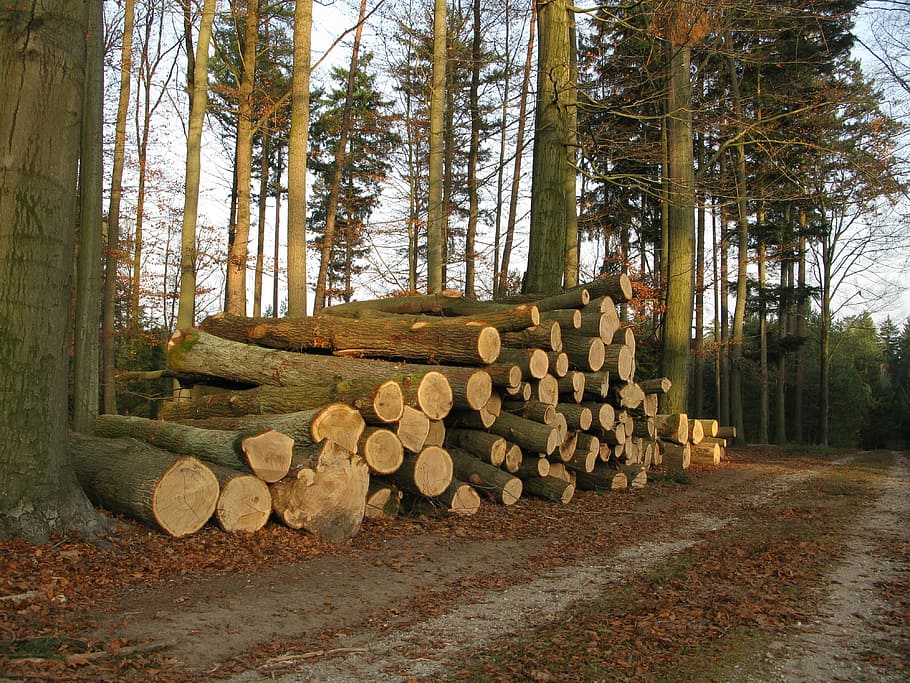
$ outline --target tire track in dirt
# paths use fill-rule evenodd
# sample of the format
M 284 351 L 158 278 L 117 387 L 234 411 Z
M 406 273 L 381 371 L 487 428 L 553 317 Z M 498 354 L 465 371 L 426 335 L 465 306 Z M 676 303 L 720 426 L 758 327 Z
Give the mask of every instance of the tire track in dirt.
M 892 652 L 898 638 L 906 649 L 910 638 L 906 623 L 897 633 L 884 618 L 893 607 L 882 594 L 882 587 L 900 574 L 910 571 L 906 556 L 903 563 L 888 556 L 887 546 L 897 547 L 910 541 L 910 465 L 906 454 L 896 454 L 895 464 L 882 482 L 882 495 L 871 510 L 858 519 L 854 528 L 847 533 L 846 558 L 828 574 L 830 589 L 811 622 L 800 625 L 785 641 L 776 641 L 764 656 L 765 662 L 770 664 L 770 680 L 783 683 L 801 683 L 807 681 L 863 681 L 888 683 L 908 680 L 907 668 L 899 671 L 876 665 L 867 655 L 877 650 Z M 768 673 L 759 676 L 737 674 L 733 680 L 768 683 Z
M 526 631 L 555 618 L 575 603 L 593 599 L 598 593 L 651 569 L 735 521 L 735 517 L 718 517 L 701 511 L 683 514 L 671 534 L 660 533 L 664 540 L 653 537 L 612 554 L 593 555 L 583 563 L 546 570 L 531 582 L 520 583 L 498 592 L 485 594 L 479 601 L 460 606 L 443 615 L 414 624 L 408 628 L 383 635 L 359 633 L 335 639 L 323 658 L 315 662 L 311 653 L 278 657 L 255 670 L 231 678 L 234 683 L 252 683 L 258 681 L 348 683 L 353 680 L 384 682 L 412 679 L 436 680 L 452 670 L 452 663 L 485 645 Z M 736 500 L 743 507 L 761 507 L 818 473 L 814 468 L 775 474 L 759 482 Z

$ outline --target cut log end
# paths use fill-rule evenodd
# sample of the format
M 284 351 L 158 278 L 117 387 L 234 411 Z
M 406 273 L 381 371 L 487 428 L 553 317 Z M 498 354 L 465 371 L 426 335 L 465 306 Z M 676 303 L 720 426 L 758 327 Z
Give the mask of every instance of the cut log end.
M 359 439 L 365 427 L 365 422 L 362 415 L 355 409 L 345 404 L 339 403 L 332 403 L 324 408 L 311 422 L 311 433 L 313 441 L 317 443 L 325 439 L 332 441 L 350 452 L 356 452 Z
M 483 363 L 493 363 L 498 357 L 501 350 L 501 341 L 499 331 L 494 327 L 486 327 L 481 330 L 477 342 L 478 356 Z
M 404 456 L 404 449 L 401 441 L 395 433 L 386 429 L 379 428 L 365 432 L 358 445 L 358 453 L 364 460 L 371 471 L 378 474 L 388 474 L 394 472 L 401 466 Z
M 381 385 L 376 394 L 370 407 L 372 412 L 378 420 L 387 423 L 391 423 L 400 419 L 404 405 L 403 393 L 399 384 L 393 380 L 389 380 Z
M 421 380 L 417 390 L 417 401 L 421 410 L 432 420 L 441 420 L 451 411 L 454 401 L 451 385 L 445 375 L 432 371 L 425 374 Z
M 434 446 L 430 446 L 423 449 L 416 457 L 413 472 L 414 484 L 421 493 L 429 497 L 439 496 L 446 490 L 453 478 L 453 465 L 450 455 L 445 449 Z
M 219 483 L 213 472 L 199 460 L 193 457 L 185 457 L 177 460 L 159 479 L 152 495 L 151 506 L 156 521 L 164 531 L 173 536 L 179 537 L 194 533 L 200 529 L 212 515 L 216 507 L 220 493 Z
M 241 442 L 241 448 L 248 465 L 253 472 L 262 480 L 270 483 L 278 481 L 287 474 L 290 467 L 293 450 L 294 440 L 285 434 L 272 430 L 268 430 L 260 434 L 243 438 Z
M 215 518 L 218 524 L 224 531 L 236 533 L 252 533 L 262 528 L 266 523 L 271 513 L 271 495 L 265 481 L 253 475 L 240 475 L 234 477 L 222 486 L 220 495 L 215 510 Z

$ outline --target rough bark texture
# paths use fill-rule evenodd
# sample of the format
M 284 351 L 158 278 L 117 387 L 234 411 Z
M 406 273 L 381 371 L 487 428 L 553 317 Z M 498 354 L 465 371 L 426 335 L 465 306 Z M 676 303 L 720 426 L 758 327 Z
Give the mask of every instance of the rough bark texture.
M 455 477 L 473 485 L 486 495 L 505 505 L 511 505 L 518 501 L 522 493 L 522 480 L 500 469 L 482 461 L 466 451 L 458 448 L 448 450 L 453 463 Z
M 98 532 L 100 520 L 80 489 L 66 458 L 67 382 L 76 180 L 83 94 L 84 36 L 84 8 L 82 2 L 6 3 L 0 18 L 0 82 L 5 90 L 0 100 L 0 287 L 0 427 L 0 538 L 19 536 L 36 543 L 46 542 L 53 531 Z
M 456 363 L 472 365 L 491 363 L 498 357 L 500 348 L 499 332 L 493 327 L 467 323 L 450 319 L 411 321 L 399 318 L 346 319 L 331 315 L 293 318 L 255 318 L 218 314 L 205 319 L 199 327 L 209 333 L 227 339 L 283 350 L 333 352 L 337 355 L 350 355 L 381 358 L 400 358 L 426 363 Z
M 69 442 L 68 455 L 76 471 L 80 483 L 91 499 L 106 509 L 126 515 L 160 529 L 173 536 L 182 536 L 196 532 L 208 521 L 215 509 L 220 491 L 219 481 L 208 466 L 191 456 L 183 457 L 134 439 L 110 439 L 72 434 Z

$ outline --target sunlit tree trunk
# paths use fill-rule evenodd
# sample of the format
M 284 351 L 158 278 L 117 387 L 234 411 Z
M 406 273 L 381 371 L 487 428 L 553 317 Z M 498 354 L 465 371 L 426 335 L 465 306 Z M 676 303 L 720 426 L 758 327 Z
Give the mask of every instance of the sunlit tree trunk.
M 313 313 L 318 313 L 326 304 L 326 284 L 335 235 L 341 183 L 347 156 L 347 146 L 352 117 L 354 90 L 357 74 L 363 25 L 366 13 L 366 0 L 361 0 L 358 23 L 355 32 L 347 81 L 341 128 L 334 157 L 334 169 L 331 187 L 326 202 L 326 220 L 320 256 L 320 263 L 314 296 Z
M 73 426 L 76 431 L 91 434 L 98 411 L 99 369 L 98 361 L 101 288 L 102 243 L 102 201 L 103 165 L 102 161 L 103 91 L 103 19 L 101 3 L 86 3 L 86 59 L 79 171 L 80 206 L 74 337 L 73 386 Z
M 134 11 L 135 0 L 124 0 L 124 28 L 121 48 L 118 105 L 116 123 L 110 199 L 108 213 L 107 246 L 105 257 L 105 275 L 102 306 L 102 356 L 103 396 L 102 407 L 104 413 L 116 413 L 116 343 L 115 316 L 117 275 L 120 245 L 120 207 L 122 195 L 122 179 L 124 162 L 127 118 L 130 97 Z
M 577 92 L 575 86 L 578 80 L 577 47 L 577 37 L 575 15 L 570 9 L 567 13 L 569 36 L 569 79 L 570 85 L 566 93 L 566 101 L 568 121 L 568 133 L 566 145 L 565 187 L 566 235 L 564 275 L 565 287 L 573 287 L 579 285 L 579 246 L 576 179 L 577 173 L 578 143 L 577 138 Z
M 435 0 L 434 11 L 434 29 L 430 115 L 428 201 L 427 240 L 427 291 L 435 294 L 443 289 L 445 240 L 445 208 L 443 200 L 444 123 L 445 119 L 446 85 L 446 17 L 447 13 L 446 0 Z
M 294 48 L 291 105 L 291 124 L 288 148 L 287 266 L 288 292 L 288 313 L 292 316 L 304 316 L 307 312 L 306 265 L 306 161 L 309 119 L 311 30 L 312 24 L 312 0 L 298 0 L 295 5 L 294 26 Z
M 694 205 L 695 195 L 691 102 L 692 92 L 690 68 L 691 48 L 687 45 L 670 46 L 667 123 L 668 175 L 668 195 L 666 307 L 661 362 L 662 374 L 673 382 L 670 391 L 665 395 L 662 410 L 669 413 L 685 413 L 688 396 L 689 364 L 692 318 L 694 249 L 695 245 Z
M 571 124 L 569 112 L 570 92 L 575 86 L 571 79 L 571 49 L 569 27 L 569 15 L 572 10 L 567 0 L 536 0 L 539 26 L 537 101 L 533 158 L 531 211 L 528 250 L 528 262 L 523 291 L 547 293 L 558 291 L 563 284 L 567 235 L 566 220 L 566 163 Z
M 263 125 L 261 129 L 261 154 L 259 194 L 257 228 L 257 243 L 254 281 L 253 316 L 258 318 L 261 314 L 263 287 L 264 265 L 264 246 L 269 178 L 270 170 L 269 166 L 270 144 L 270 136 L 267 125 Z
M 242 67 L 239 88 L 237 130 L 237 223 L 234 239 L 228 254 L 226 312 L 238 315 L 247 315 L 247 268 L 251 222 L 251 192 L 253 129 L 253 89 L 255 74 L 259 16 L 259 0 L 246 0 L 245 29 L 242 45 Z
M 84 93 L 86 4 L 78 0 L 35 1 L 15 0 L 5 3 L 0 28 L 0 83 L 6 85 L 0 104 L 0 273 L 0 381 L 0 539 L 19 537 L 34 543 L 46 543 L 54 532 L 82 535 L 99 530 L 100 519 L 82 492 L 67 460 L 67 398 L 77 178 Z
M 207 104 L 207 89 L 208 53 L 215 11 L 216 0 L 205 0 L 195 53 L 191 102 L 188 126 L 183 220 L 181 234 L 181 270 L 177 325 L 178 329 L 190 329 L 195 323 L 196 265 L 196 228 L 197 224 L 200 175 L 200 159 L 202 130 Z

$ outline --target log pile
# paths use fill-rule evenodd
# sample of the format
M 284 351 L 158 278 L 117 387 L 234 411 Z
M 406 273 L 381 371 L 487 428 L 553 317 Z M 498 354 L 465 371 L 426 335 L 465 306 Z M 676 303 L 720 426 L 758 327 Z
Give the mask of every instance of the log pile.
M 96 423 L 96 436 L 119 441 L 128 461 L 130 450 L 160 449 L 156 458 L 150 458 L 143 500 L 127 504 L 112 500 L 110 486 L 94 495 L 105 505 L 128 512 L 173 534 L 191 533 L 214 513 L 223 529 L 254 531 L 271 515 L 285 524 L 337 542 L 356 535 L 363 518 L 431 508 L 471 515 L 485 498 L 507 506 L 529 496 L 567 504 L 577 490 L 615 490 L 645 486 L 648 468 L 661 463 L 680 468 L 702 461 L 711 443 L 700 420 L 692 430 L 686 415 L 658 415 L 658 395 L 670 389 L 667 379 L 636 380 L 635 333 L 620 322 L 616 306 L 631 298 L 631 282 L 623 275 L 609 276 L 553 296 L 521 298 L 499 303 L 473 301 L 452 293 L 352 302 L 326 308 L 316 317 L 275 319 L 217 315 L 205 319 L 198 329 L 177 331 L 169 342 L 168 365 L 191 396 L 164 405 L 159 421 L 104 415 Z M 207 471 L 211 478 L 176 496 L 197 513 L 179 526 L 155 507 L 166 505 L 154 482 L 173 481 L 175 467 Z M 86 465 L 81 476 L 101 490 L 103 477 Z

